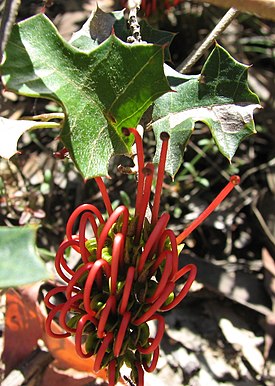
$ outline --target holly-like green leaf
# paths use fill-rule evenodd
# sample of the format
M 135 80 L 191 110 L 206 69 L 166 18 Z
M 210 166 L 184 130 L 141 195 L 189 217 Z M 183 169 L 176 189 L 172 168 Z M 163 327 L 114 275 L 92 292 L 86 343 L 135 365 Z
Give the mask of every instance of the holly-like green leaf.
M 85 52 L 91 51 L 108 38 L 113 30 L 117 37 L 127 43 L 127 39 L 131 34 L 127 21 L 125 18 L 125 10 L 110 12 L 112 13 L 106 13 L 97 6 L 97 9 L 91 13 L 90 17 L 80 30 L 74 33 L 70 42 L 73 46 Z M 175 33 L 160 30 L 152 28 L 145 20 L 140 20 L 140 29 L 142 40 L 145 42 L 164 46 L 165 61 L 171 61 L 169 47 L 175 35 Z
M 95 48 L 107 39 L 111 35 L 114 24 L 116 20 L 115 15 L 119 12 L 121 13 L 122 11 L 118 11 L 111 13 L 106 13 L 97 7 L 95 11 L 92 11 L 90 16 L 81 29 L 73 34 L 70 43 L 75 47 L 84 52 L 89 52 Z
M 160 30 L 152 28 L 145 20 L 141 20 L 139 24 L 140 24 L 140 32 L 142 40 L 148 43 L 163 45 L 164 49 L 165 57 L 164 56 L 165 61 L 171 61 L 171 59 L 169 47 L 171 43 L 175 36 L 175 33 Z M 113 25 L 116 36 L 120 38 L 121 40 L 126 41 L 131 34 L 130 30 L 127 26 L 127 21 L 124 16 L 123 10 L 118 12 L 112 12 L 116 20 Z
M 121 154 L 130 153 L 133 137 L 125 137 L 121 132 L 121 127 L 136 127 L 141 117 L 154 100 L 170 90 L 169 85 L 165 77 L 163 69 L 163 47 L 149 44 L 132 45 L 124 43 L 112 35 L 95 49 L 88 53 L 82 52 L 73 47 L 62 38 L 54 26 L 45 15 L 40 14 L 24 21 L 14 27 L 7 46 L 5 58 L 1 68 L 3 82 L 6 88 L 17 93 L 28 96 L 49 98 L 59 102 L 63 109 L 66 117 L 61 134 L 61 139 L 68 150 L 74 162 L 85 178 L 108 174 L 108 165 L 110 157 L 114 154 Z
M 35 243 L 37 227 L 33 226 L 17 227 L 13 227 L 11 228 L 2 226 L 4 227 L 0 227 L 0 248 L 1 252 L 0 267 L 0 288 L 20 286 L 42 280 L 48 279 L 49 275 L 44 264 L 40 258 L 37 252 Z
M 170 93 L 159 98 L 155 103 L 153 115 L 154 122 L 153 127 L 157 141 L 157 149 L 154 161 L 158 162 L 161 144 L 159 139 L 160 133 L 164 131 L 169 133 L 170 139 L 166 168 L 168 173 L 174 176 L 183 161 L 183 151 L 192 133 L 196 122 L 202 121 L 210 128 L 212 135 L 221 153 L 230 160 L 235 153 L 241 141 L 246 137 L 255 132 L 253 117 L 254 108 L 260 108 L 258 97 L 248 88 L 247 79 L 248 66 L 243 65 L 232 58 L 227 51 L 217 44 L 206 61 L 200 76 L 184 76 L 165 65 L 165 71 L 174 93 Z

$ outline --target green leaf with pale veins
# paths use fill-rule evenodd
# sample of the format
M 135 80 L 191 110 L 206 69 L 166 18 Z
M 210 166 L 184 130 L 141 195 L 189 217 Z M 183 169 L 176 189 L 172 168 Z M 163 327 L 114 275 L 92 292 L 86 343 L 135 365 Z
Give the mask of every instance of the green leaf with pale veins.
M 155 102 L 153 114 L 153 127 L 157 142 L 157 150 L 154 162 L 158 162 L 161 144 L 159 137 L 161 132 L 169 132 L 170 138 L 166 169 L 171 175 L 175 175 L 183 160 L 183 152 L 193 131 L 196 122 L 201 121 L 208 126 L 221 153 L 231 161 L 241 141 L 246 137 L 255 132 L 253 117 L 254 108 L 260 108 L 258 97 L 248 88 L 247 79 L 248 66 L 243 65 L 232 58 L 227 51 L 217 44 L 203 67 L 201 74 L 197 76 L 190 76 L 182 75 L 165 65 L 165 72 L 172 88 L 175 92 L 164 95 Z
M 164 45 L 165 61 L 171 61 L 171 59 L 169 47 L 176 34 L 172 32 L 164 31 L 153 28 L 144 20 L 141 20 L 139 24 L 140 24 L 140 32 L 142 40 L 148 43 Z M 127 39 L 131 34 L 129 28 L 127 28 L 127 20 L 125 20 L 124 11 L 112 12 L 116 20 L 113 25 L 116 36 L 117 36 L 124 41 L 127 41 Z
M 44 263 L 43 263 L 38 254 L 36 248 L 36 236 L 37 226 L 11 227 L 2 226 L 0 229 L 0 248 L 1 252 L 0 267 L 0 288 L 3 288 L 20 286 L 36 282 L 37 281 L 49 279 L 49 274 Z
M 19 94 L 34 97 L 43 97 L 57 101 L 62 107 L 66 116 L 63 128 L 61 132 L 61 139 L 68 150 L 77 167 L 85 178 L 108 174 L 108 165 L 110 157 L 115 154 L 123 154 L 130 153 L 133 138 L 124 136 L 121 131 L 121 127 L 136 127 L 143 114 L 156 98 L 171 90 L 165 77 L 163 67 L 163 47 L 149 44 L 132 45 L 124 43 L 113 35 L 106 40 L 91 52 L 82 52 L 73 47 L 62 38 L 54 26 L 45 15 L 40 14 L 21 22 L 13 28 L 7 47 L 4 61 L 1 67 L 2 79 L 6 88 Z
M 70 44 L 82 51 L 89 52 L 95 48 L 108 38 L 111 34 L 116 19 L 115 15 L 122 13 L 123 18 L 123 11 L 116 11 L 112 13 L 106 13 L 97 7 L 95 11 L 92 11 L 90 16 L 84 24 L 79 31 L 75 32 L 70 40 Z
M 165 49 L 165 60 L 168 61 L 172 61 L 170 54 L 170 48 L 169 50 L 170 45 L 176 34 L 172 32 L 160 30 L 153 28 L 145 20 L 141 20 L 140 25 L 141 31 L 141 35 L 142 39 L 149 43 L 164 45 Z

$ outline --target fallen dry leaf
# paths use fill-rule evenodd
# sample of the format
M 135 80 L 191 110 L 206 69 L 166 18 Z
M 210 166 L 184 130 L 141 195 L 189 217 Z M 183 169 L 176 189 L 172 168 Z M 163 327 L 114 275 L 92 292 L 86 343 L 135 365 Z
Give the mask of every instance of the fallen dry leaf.
M 68 370 L 66 371 L 58 369 L 52 365 L 50 365 L 45 372 L 42 381 L 41 386 L 58 386 L 62 385 L 71 386 L 81 386 L 88 385 L 92 386 L 94 381 L 95 381 L 95 377 L 90 375 L 86 373 L 81 373 L 74 370 Z M 96 385 L 107 385 L 103 380 L 101 384 L 97 381 Z
M 94 363 L 95 359 L 92 357 L 85 359 L 79 357 L 76 352 L 74 346 L 74 342 L 69 338 L 63 339 L 59 339 L 53 338 L 47 335 L 44 330 L 43 335 L 43 339 L 48 349 L 56 360 L 54 361 L 55 366 L 61 369 L 65 369 L 72 368 L 76 370 L 84 372 L 88 372 L 95 377 L 99 377 L 106 380 L 107 379 L 106 370 L 101 370 L 96 373 L 93 370 Z M 58 324 L 52 321 L 52 330 L 56 333 L 61 333 L 62 329 L 58 325 Z
M 38 339 L 42 337 L 43 323 L 41 316 L 40 318 L 38 307 L 36 302 L 38 291 L 40 285 L 36 284 L 37 285 L 25 287 L 21 292 L 11 289 L 6 292 L 6 310 L 4 336 L 4 348 L 2 356 L 2 360 L 5 365 L 5 373 L 7 374 L 22 361 L 27 358 L 36 347 Z

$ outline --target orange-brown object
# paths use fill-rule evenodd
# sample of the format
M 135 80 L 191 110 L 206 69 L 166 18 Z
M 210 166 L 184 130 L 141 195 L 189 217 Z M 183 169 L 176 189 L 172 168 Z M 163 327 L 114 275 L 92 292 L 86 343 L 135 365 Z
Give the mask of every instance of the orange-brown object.
M 79 357 L 75 349 L 75 345 L 73 341 L 69 339 L 56 339 L 51 337 L 44 332 L 43 335 L 43 339 L 48 349 L 51 353 L 55 360 L 54 365 L 59 368 L 67 369 L 68 368 L 72 368 L 76 370 L 90 373 L 90 375 L 94 375 L 95 378 L 99 377 L 105 380 L 108 380 L 105 370 L 101 370 L 96 373 L 93 370 L 95 360 L 94 357 L 87 358 L 87 359 Z M 62 329 L 53 320 L 52 324 L 52 328 L 55 333 L 62 333 Z
M 108 379 L 106 370 L 101 370 L 96 373 L 93 369 L 95 360 L 94 357 L 86 359 L 80 358 L 76 352 L 74 342 L 69 339 L 55 339 L 47 335 L 44 330 L 44 325 L 45 317 L 42 313 L 37 302 L 38 291 L 40 284 L 36 284 L 17 291 L 10 289 L 6 294 L 6 308 L 4 338 L 4 348 L 1 360 L 5 363 L 6 375 L 28 357 L 37 346 L 38 339 L 43 339 L 49 351 L 55 359 L 53 365 L 58 368 L 65 369 L 72 368 L 78 371 L 87 372 L 90 377 L 100 377 L 106 381 Z M 62 333 L 62 329 L 53 320 L 52 329 L 57 333 Z
M 42 330 L 43 324 L 42 319 L 37 311 L 38 307 L 36 300 L 39 286 L 26 287 L 21 293 L 12 289 L 8 290 L 6 294 L 6 311 L 5 318 L 4 341 L 4 348 L 1 360 L 5 363 L 5 372 L 7 374 L 14 368 L 27 358 L 37 346 L 37 341 L 42 335 Z
M 206 2 L 220 7 L 227 8 L 233 7 L 237 9 L 242 12 L 252 13 L 262 18 L 273 20 L 275 21 L 275 0 L 241 0 L 243 1 L 237 0 L 198 0 L 201 2 Z
M 62 370 L 58 369 L 52 364 L 48 366 L 43 375 L 43 378 L 39 384 L 41 386 L 58 386 L 62 385 L 69 386 L 81 386 L 94 385 L 94 376 L 89 375 L 88 373 L 82 372 L 81 373 L 75 370 L 69 369 L 71 370 Z

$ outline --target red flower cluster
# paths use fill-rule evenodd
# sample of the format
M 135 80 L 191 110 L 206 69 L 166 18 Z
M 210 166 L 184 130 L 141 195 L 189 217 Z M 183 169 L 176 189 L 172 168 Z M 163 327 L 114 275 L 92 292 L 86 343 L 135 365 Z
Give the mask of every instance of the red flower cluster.
M 136 203 L 134 216 L 130 216 L 128 208 L 121 205 L 113 211 L 105 185 L 99 176 L 95 179 L 101 192 L 109 217 L 105 222 L 100 212 L 94 205 L 88 204 L 81 205 L 72 214 L 67 223 L 66 238 L 59 247 L 55 262 L 56 270 L 65 283 L 51 290 L 45 298 L 45 304 L 50 310 L 46 323 L 46 331 L 51 337 L 64 338 L 74 334 L 76 351 L 81 357 L 85 358 L 95 355 L 94 372 L 108 366 L 109 385 L 115 385 L 119 378 L 121 365 L 125 364 L 131 368 L 131 377 L 138 386 L 144 385 L 144 370 L 151 373 L 156 367 L 159 354 L 159 345 L 164 333 L 165 323 L 161 313 L 172 309 L 186 296 L 196 275 L 196 268 L 192 263 L 178 270 L 178 246 L 205 217 L 211 213 L 214 209 L 239 181 L 237 176 L 232 177 L 229 183 L 200 217 L 180 235 L 176 238 L 172 230 L 167 229 L 170 214 L 164 213 L 158 217 L 169 137 L 166 133 L 161 133 L 162 146 L 157 176 L 154 200 L 152 206 L 152 218 L 150 223 L 145 215 L 149 203 L 154 171 L 154 166 L 150 163 L 144 164 L 142 139 L 135 129 L 124 129 L 124 135 L 134 134 L 138 158 L 138 179 Z M 66 258 L 66 251 L 71 246 L 79 255 L 79 262 L 74 269 L 68 266 Z M 151 338 L 148 323 L 151 319 L 159 322 L 156 336 Z M 53 318 L 57 317 L 60 325 L 65 331 L 61 334 L 56 334 L 51 327 Z M 179 294 L 174 293 L 176 282 L 183 277 L 187 278 Z M 66 295 L 62 304 L 54 304 L 50 299 L 59 293 Z M 88 222 L 93 230 L 94 238 L 87 237 L 87 228 Z M 79 231 L 77 235 L 72 234 L 77 220 L 79 224 Z

